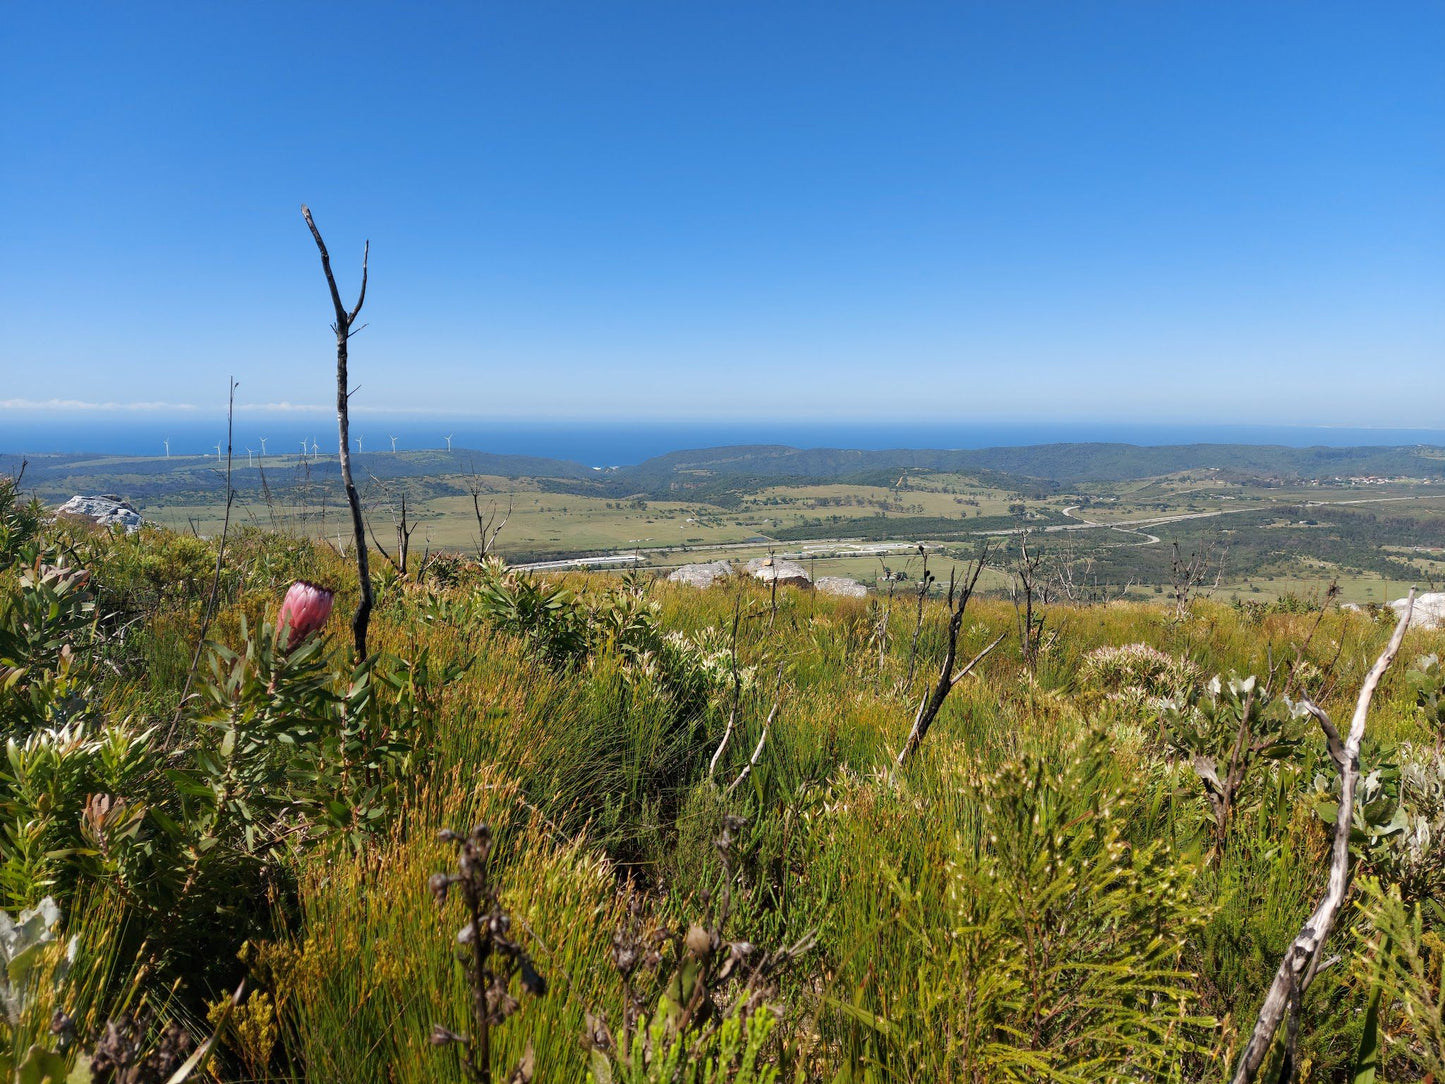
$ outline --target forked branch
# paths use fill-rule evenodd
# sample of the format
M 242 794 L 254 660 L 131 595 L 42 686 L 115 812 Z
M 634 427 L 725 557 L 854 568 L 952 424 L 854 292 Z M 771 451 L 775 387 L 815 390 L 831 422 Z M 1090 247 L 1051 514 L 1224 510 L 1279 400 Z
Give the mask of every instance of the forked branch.
M 355 305 L 349 312 L 341 299 L 326 246 L 307 206 L 302 204 L 302 213 L 318 249 L 335 312 L 334 330 L 337 343 L 337 405 L 340 465 L 344 487 L 351 513 L 358 571 L 360 600 L 352 622 L 354 642 L 358 661 L 367 657 L 367 631 L 373 603 L 365 525 L 359 495 L 353 480 L 350 455 L 349 422 L 348 343 L 353 325 L 365 300 L 369 254 L 369 240 L 364 250 L 361 288 Z
M 917 749 L 953 687 L 969 673 L 1003 640 L 1005 634 L 1000 635 L 956 673 L 954 669 L 957 653 L 957 643 L 967 605 L 987 560 L 988 553 L 985 545 L 961 590 L 955 591 L 955 582 L 951 573 L 948 597 L 950 610 L 945 656 L 937 679 L 932 689 L 921 701 L 909 735 L 897 758 L 897 763 L 900 768 Z

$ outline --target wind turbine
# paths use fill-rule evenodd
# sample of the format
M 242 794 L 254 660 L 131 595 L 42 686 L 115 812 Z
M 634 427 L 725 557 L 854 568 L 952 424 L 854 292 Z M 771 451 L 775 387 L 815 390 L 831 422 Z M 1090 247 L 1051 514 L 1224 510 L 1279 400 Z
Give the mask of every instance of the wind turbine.
M 219 442 L 215 445 L 218 461 L 221 456 L 221 446 Z
M 267 438 L 263 437 L 259 437 L 261 446 L 261 454 L 264 460 L 266 453 L 266 442 Z
M 165 438 L 163 441 L 165 448 L 165 456 L 168 460 L 170 457 L 169 438 Z
M 307 453 L 307 441 L 303 437 L 300 443 L 301 447 L 301 455 L 304 460 Z
M 313 459 L 317 458 L 319 451 L 319 447 L 314 437 L 312 437 L 311 450 Z
M 445 441 L 446 439 L 448 453 L 453 449 L 451 443 L 454 434 L 449 434 L 444 437 Z
M 396 442 L 399 437 L 392 435 L 390 439 L 392 447 L 392 452 L 395 453 L 397 449 L 396 448 Z
M 363 446 L 363 436 L 358 435 L 357 439 L 358 449 L 358 453 L 362 453 L 364 451 Z
M 252 460 L 252 449 L 247 446 L 248 460 L 248 468 L 253 465 Z

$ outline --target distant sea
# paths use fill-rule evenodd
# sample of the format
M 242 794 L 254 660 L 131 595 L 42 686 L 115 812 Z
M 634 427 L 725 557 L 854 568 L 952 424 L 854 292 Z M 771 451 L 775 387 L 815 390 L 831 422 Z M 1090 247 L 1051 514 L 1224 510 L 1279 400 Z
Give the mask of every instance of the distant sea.
M 1113 442 L 1140 445 L 1207 443 L 1269 444 L 1291 446 L 1404 446 L 1422 444 L 1445 445 L 1445 429 L 1350 428 L 1256 425 L 1164 424 L 1040 421 L 996 422 L 897 422 L 749 420 L 678 422 L 639 421 L 581 422 L 424 418 L 411 420 L 354 418 L 351 435 L 362 438 L 365 451 L 387 451 L 395 435 L 397 449 L 445 448 L 445 434 L 452 434 L 452 448 L 570 460 L 589 466 L 624 466 L 672 451 L 741 444 L 781 444 L 804 448 L 891 449 L 970 449 L 1069 442 Z M 0 414 L 0 456 L 52 453 L 162 454 L 168 438 L 172 455 L 215 454 L 215 443 L 225 441 L 225 418 L 102 416 Z M 297 452 L 303 438 L 327 452 L 336 450 L 335 420 L 317 415 L 237 416 L 234 447 L 242 455 L 248 446 L 258 451 L 264 435 L 270 455 Z

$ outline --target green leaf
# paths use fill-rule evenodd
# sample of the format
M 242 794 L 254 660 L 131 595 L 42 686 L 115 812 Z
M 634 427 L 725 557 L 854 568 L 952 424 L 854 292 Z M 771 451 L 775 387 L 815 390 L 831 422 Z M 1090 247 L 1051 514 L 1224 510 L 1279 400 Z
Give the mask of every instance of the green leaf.
M 33 1044 L 29 1049 L 25 1061 L 18 1066 L 15 1079 L 18 1084 L 65 1084 L 68 1071 L 64 1057 Z
M 1355 1059 L 1350 1084 L 1374 1084 L 1380 1060 L 1379 1025 L 1379 1014 L 1381 999 L 1381 987 L 1377 982 L 1372 989 L 1359 1046 Z
M 612 1084 L 612 1073 L 610 1060 L 600 1050 L 592 1049 L 589 1055 L 589 1067 L 591 1076 L 596 1084 Z

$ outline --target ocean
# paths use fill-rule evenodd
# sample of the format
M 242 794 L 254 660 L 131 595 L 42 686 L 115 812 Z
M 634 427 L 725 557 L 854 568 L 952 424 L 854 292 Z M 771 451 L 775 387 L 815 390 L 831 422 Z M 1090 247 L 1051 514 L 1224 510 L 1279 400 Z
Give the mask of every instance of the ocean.
M 1270 444 L 1296 447 L 1445 445 L 1445 430 L 1254 425 L 1038 421 L 879 422 L 763 419 L 673 422 L 651 420 L 594 422 L 434 417 L 378 420 L 363 416 L 352 419 L 352 435 L 369 451 L 389 450 L 395 435 L 397 449 L 444 448 L 449 433 L 453 448 L 569 460 L 589 466 L 624 466 L 672 451 L 741 444 L 780 444 L 803 448 L 828 447 L 872 450 L 893 448 L 964 449 L 1071 442 L 1111 442 L 1144 445 L 1207 443 Z M 164 455 L 167 439 L 173 455 L 213 454 L 227 433 L 224 413 L 210 419 L 191 414 L 180 417 L 42 415 L 0 412 L 0 454 L 9 457 L 50 453 Z M 234 446 L 240 455 L 249 447 L 259 452 L 263 435 L 270 455 L 297 451 L 303 438 L 325 452 L 335 450 L 336 432 L 333 417 L 309 414 L 260 417 L 242 414 L 235 421 Z

